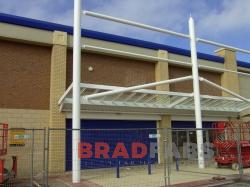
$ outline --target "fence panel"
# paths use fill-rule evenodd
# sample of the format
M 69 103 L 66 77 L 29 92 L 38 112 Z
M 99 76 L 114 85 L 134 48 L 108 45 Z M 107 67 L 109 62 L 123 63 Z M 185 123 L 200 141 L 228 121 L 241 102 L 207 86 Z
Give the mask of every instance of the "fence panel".
M 0 129 L 1 139 L 1 159 L 3 162 L 5 170 L 3 178 L 3 182 L 0 182 L 0 185 L 5 186 L 43 186 L 45 181 L 45 167 L 44 149 L 46 132 L 45 129 L 27 129 L 21 128 L 23 129 Z M 4 147 L 4 142 L 7 148 L 3 153 Z
M 81 135 L 81 141 L 79 145 L 79 156 L 81 159 L 81 167 L 82 173 L 81 177 L 83 185 L 96 186 L 106 186 L 110 187 L 115 186 L 159 186 L 164 185 L 164 164 L 158 164 L 157 145 L 157 129 L 83 129 L 77 130 Z M 49 179 L 49 185 L 61 182 L 62 183 L 70 183 L 71 179 L 72 161 L 72 133 L 73 129 L 50 129 L 49 170 L 49 175 L 57 178 L 56 182 L 53 177 Z M 58 155 L 64 160 L 63 164 L 60 160 L 57 156 L 58 161 L 57 162 L 53 155 Z M 63 136 L 66 137 L 65 142 L 61 141 Z M 53 148 L 51 148 L 52 142 L 55 142 Z M 59 155 L 63 152 L 65 156 Z M 60 167 L 64 164 L 64 168 Z
M 175 170 L 171 175 L 171 182 L 175 183 L 179 183 L 190 182 L 193 186 L 197 185 L 209 185 L 207 184 L 219 185 L 227 183 L 232 183 L 240 178 L 242 174 L 242 164 L 240 148 L 240 137 L 239 128 L 232 128 L 228 129 L 224 128 L 216 128 L 212 129 L 200 129 L 203 133 L 203 147 L 205 167 L 204 169 L 198 169 L 198 159 L 196 135 L 197 129 L 173 129 L 173 146 L 178 154 L 174 155 L 174 162 L 176 163 Z M 181 182 L 177 180 L 181 175 Z
M 192 186 L 219 185 L 233 183 L 240 178 L 249 176 L 248 169 L 244 167 L 245 152 L 249 153 L 249 150 L 242 147 L 242 141 L 243 133 L 247 131 L 233 127 L 229 129 L 222 128 L 198 129 L 203 132 L 203 146 L 205 164 L 205 168 L 201 169 L 198 168 L 198 159 L 196 139 L 196 133 L 197 129 L 128 129 L 82 129 L 78 130 L 66 129 L 49 129 L 48 143 L 49 147 L 48 156 L 48 182 L 49 186 L 62 186 L 67 184 L 71 184 L 72 172 L 72 131 L 77 131 L 80 133 L 79 154 L 78 156 L 81 160 L 81 185 L 85 186 L 102 187 L 133 186 L 137 187 L 144 186 L 168 186 L 176 184 L 185 183 L 186 186 L 189 182 Z
M 242 174 L 242 179 L 245 180 L 249 181 L 250 179 L 250 122 L 243 122 L 241 125 L 240 131 L 241 137 L 241 147 L 240 153 L 242 161 L 242 165 L 243 169 Z
M 214 184 L 218 185 L 228 183 L 234 183 L 236 179 L 240 179 L 249 180 L 250 173 L 249 170 L 249 154 L 250 150 L 249 137 L 250 130 L 248 124 L 240 122 L 229 128 L 220 128 L 200 129 L 203 133 L 203 147 L 205 162 L 205 169 L 198 169 L 198 159 L 196 139 L 196 133 L 197 129 L 127 129 L 85 129 L 77 130 L 80 134 L 79 153 L 78 158 L 81 158 L 81 184 L 94 187 L 99 186 L 105 187 L 120 186 L 167 186 L 175 184 L 192 182 L 192 186 L 206 184 Z M 12 177 L 15 169 L 12 158 L 17 158 L 17 170 L 15 179 L 4 183 L 4 186 L 66 186 L 71 183 L 72 155 L 72 129 L 25 129 L 0 129 L 1 140 L 0 145 L 0 151 L 5 167 L 10 172 L 6 172 L 5 179 Z

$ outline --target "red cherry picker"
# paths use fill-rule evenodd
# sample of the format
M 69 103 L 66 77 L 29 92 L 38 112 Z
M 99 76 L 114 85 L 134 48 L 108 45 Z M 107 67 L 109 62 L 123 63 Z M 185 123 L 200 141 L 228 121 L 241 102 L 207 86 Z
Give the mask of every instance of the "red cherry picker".
M 214 134 L 213 144 L 216 151 L 216 153 L 214 157 L 215 161 L 216 162 L 218 167 L 228 166 L 235 170 L 237 170 L 239 166 L 239 161 L 242 162 L 242 166 L 245 167 L 250 167 L 250 122 L 232 121 L 228 121 L 230 122 L 218 122 L 214 123 L 214 129 L 215 127 Z
M 16 177 L 17 173 L 17 158 L 16 156 L 12 156 L 12 168 L 9 172 L 9 170 L 5 168 L 5 161 L 4 156 L 8 155 L 7 154 L 8 142 L 8 124 L 1 124 L 0 122 L 0 185 L 12 184 L 14 178 Z

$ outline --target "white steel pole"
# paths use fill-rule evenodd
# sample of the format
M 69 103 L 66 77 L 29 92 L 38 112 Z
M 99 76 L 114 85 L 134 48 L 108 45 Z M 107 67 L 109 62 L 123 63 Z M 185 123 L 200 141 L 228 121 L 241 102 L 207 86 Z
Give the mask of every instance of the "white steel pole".
M 88 95 L 90 96 L 85 96 L 85 99 L 92 99 L 105 96 L 111 95 L 118 94 L 126 92 L 128 92 L 136 90 L 143 89 L 147 88 L 161 85 L 166 84 L 181 82 L 192 79 L 192 76 L 188 76 L 184 77 L 181 77 L 173 79 L 166 80 L 162 81 L 156 82 L 140 85 L 129 87 L 119 89 L 115 90 L 108 91 L 94 94 Z
M 248 103 L 250 103 L 250 100 L 244 97 L 243 97 L 240 95 L 232 91 L 230 91 L 230 90 L 216 84 L 208 80 L 203 78 L 204 77 L 200 77 L 199 80 L 204 82 L 212 86 L 225 92 L 240 99 L 240 100 L 244 101 Z
M 232 49 L 230 50 L 236 51 L 247 54 L 250 54 L 250 51 L 248 50 L 242 49 L 235 47 L 223 44 L 216 42 L 211 41 L 199 38 L 197 38 L 196 41 L 199 42 L 206 44 L 213 45 L 218 47 L 222 47 L 228 49 Z
M 201 129 L 202 127 L 201 107 L 200 100 L 200 93 L 199 78 L 198 65 L 197 58 L 196 41 L 195 32 L 194 21 L 192 17 L 190 15 L 189 22 L 189 30 L 190 38 L 191 58 L 192 64 L 193 84 L 193 89 L 194 97 L 195 111 L 196 127 L 197 129 Z M 205 167 L 204 164 L 204 160 L 203 141 L 203 134 L 202 130 L 197 130 L 196 132 L 197 136 L 197 143 L 198 161 L 198 165 L 201 169 Z
M 126 56 L 153 61 L 161 61 L 179 65 L 188 66 L 186 67 L 192 66 L 192 64 L 188 62 L 181 61 L 170 59 L 156 57 L 148 55 L 141 54 L 130 52 L 119 50 L 108 48 L 99 47 L 95 46 L 87 45 L 83 45 L 82 48 L 90 51 L 101 52 L 109 54 L 112 54 Z M 227 72 L 239 74 L 239 75 L 250 76 L 250 74 L 242 72 L 229 70 L 227 69 L 217 68 L 212 66 L 202 65 L 198 65 L 198 67 L 204 69 L 209 70 L 213 70 L 217 72 Z
M 80 181 L 80 160 L 78 156 L 78 145 L 80 141 L 80 130 L 73 130 L 76 129 L 80 129 L 80 90 L 81 68 L 81 15 L 81 0 L 74 0 L 74 21 L 73 42 L 73 93 L 72 114 L 72 146 L 72 182 L 75 183 L 79 183 Z
M 124 19 L 114 17 L 102 14 L 89 11 L 83 11 L 83 14 L 101 19 L 107 20 L 119 23 L 133 26 L 150 30 L 167 34 L 175 35 L 176 36 L 185 38 L 189 38 L 189 35 L 172 31 L 148 25 L 132 21 Z

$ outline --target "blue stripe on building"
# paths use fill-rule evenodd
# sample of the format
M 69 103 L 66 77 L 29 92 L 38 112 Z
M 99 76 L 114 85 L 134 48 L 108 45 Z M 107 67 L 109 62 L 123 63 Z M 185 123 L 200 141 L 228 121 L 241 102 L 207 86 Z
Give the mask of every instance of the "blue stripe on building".
M 82 29 L 82 36 L 90 38 L 102 40 L 112 42 L 129 45 L 139 47 L 156 50 L 167 50 L 168 52 L 176 54 L 190 57 L 190 50 L 183 49 L 167 45 L 150 42 L 121 36 L 110 34 L 94 31 L 92 30 Z M 66 32 L 69 34 L 73 34 L 73 28 L 70 26 L 52 23 L 44 21 L 27 18 L 12 15 L 1 13 L 0 14 L 0 22 L 29 27 L 43 30 L 54 31 L 56 30 Z M 200 59 L 212 61 L 219 63 L 224 63 L 224 58 L 216 56 L 203 53 L 197 53 L 198 58 Z M 250 63 L 241 61 L 238 61 L 237 64 L 241 67 L 250 68 Z

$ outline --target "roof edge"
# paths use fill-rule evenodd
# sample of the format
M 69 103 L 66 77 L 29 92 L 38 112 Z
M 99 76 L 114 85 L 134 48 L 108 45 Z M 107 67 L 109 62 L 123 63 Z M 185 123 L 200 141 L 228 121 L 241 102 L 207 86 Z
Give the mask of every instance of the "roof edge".
M 144 48 L 156 50 L 162 49 L 160 50 L 167 50 L 168 52 L 176 54 L 190 57 L 191 54 L 189 50 L 175 47 L 163 44 L 156 43 L 127 37 L 110 34 L 91 30 L 83 29 L 82 28 L 81 34 L 85 37 L 107 41 L 112 42 Z M 43 30 L 52 31 L 58 30 L 59 31 L 67 32 L 67 33 L 72 35 L 73 33 L 73 27 L 55 23 L 28 18 L 13 15 L 2 13 L 0 13 L 0 22 L 34 28 Z M 212 61 L 219 63 L 224 63 L 224 58 L 217 56 L 212 55 L 198 52 L 196 56 L 200 59 Z M 248 68 L 250 68 L 250 63 L 241 61 L 237 61 L 238 66 Z

